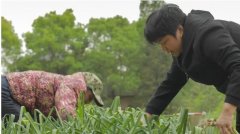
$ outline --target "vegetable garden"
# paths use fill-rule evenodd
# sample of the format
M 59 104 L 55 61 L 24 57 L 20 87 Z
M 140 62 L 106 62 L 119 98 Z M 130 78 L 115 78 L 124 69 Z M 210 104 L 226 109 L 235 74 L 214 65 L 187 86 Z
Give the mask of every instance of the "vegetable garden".
M 131 108 L 129 107 L 124 110 L 121 109 L 120 104 L 120 97 L 116 97 L 112 103 L 111 107 L 103 108 L 92 105 L 83 105 L 79 100 L 77 112 L 77 117 L 68 117 L 67 121 L 59 119 L 55 119 L 50 116 L 44 116 L 39 110 L 35 110 L 33 117 L 29 114 L 23 106 L 21 110 L 20 118 L 18 122 L 14 122 L 14 116 L 12 115 L 7 119 L 2 121 L 2 133 L 7 134 L 35 133 L 36 134 L 68 134 L 83 133 L 90 134 L 88 133 L 101 134 L 127 134 L 125 133 L 134 134 L 194 134 L 217 134 L 219 133 L 218 129 L 210 124 L 205 126 L 206 127 L 192 126 L 188 119 L 188 109 L 182 109 L 179 114 L 169 116 L 167 115 L 157 116 L 153 116 L 150 120 L 146 115 L 142 109 L 138 108 Z

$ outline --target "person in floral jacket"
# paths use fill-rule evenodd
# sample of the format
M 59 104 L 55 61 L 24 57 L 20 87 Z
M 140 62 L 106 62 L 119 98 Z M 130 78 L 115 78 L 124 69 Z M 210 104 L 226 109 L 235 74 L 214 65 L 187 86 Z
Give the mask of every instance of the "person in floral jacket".
M 20 110 L 21 106 L 25 106 L 27 110 L 31 113 L 33 113 L 34 109 L 39 109 L 44 115 L 48 115 L 52 108 L 55 106 L 59 114 L 62 119 L 66 119 L 67 115 L 76 116 L 76 108 L 79 95 L 80 97 L 80 92 L 83 92 L 84 96 L 84 103 L 90 103 L 94 99 L 96 104 L 100 106 L 104 105 L 100 95 L 103 89 L 103 85 L 101 81 L 95 74 L 87 72 L 80 72 L 69 75 L 64 76 L 64 75 L 57 74 L 41 71 L 27 71 L 23 72 L 15 72 L 7 74 L 1 77 L 1 83 L 2 89 L 1 93 L 2 109 L 2 118 L 8 114 L 14 114 L 16 122 L 19 118 Z

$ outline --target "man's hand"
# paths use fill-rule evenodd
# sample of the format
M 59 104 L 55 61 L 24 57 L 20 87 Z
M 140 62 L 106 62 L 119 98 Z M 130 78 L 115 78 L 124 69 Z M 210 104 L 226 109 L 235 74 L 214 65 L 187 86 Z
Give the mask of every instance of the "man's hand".
M 151 120 L 152 115 L 150 113 L 146 113 L 148 121 L 150 118 Z
M 234 132 L 232 124 L 233 119 L 233 115 L 236 110 L 236 106 L 233 105 L 228 103 L 224 103 L 224 106 L 222 112 L 220 116 L 217 120 L 216 122 L 216 126 L 220 129 L 221 134 L 234 134 Z

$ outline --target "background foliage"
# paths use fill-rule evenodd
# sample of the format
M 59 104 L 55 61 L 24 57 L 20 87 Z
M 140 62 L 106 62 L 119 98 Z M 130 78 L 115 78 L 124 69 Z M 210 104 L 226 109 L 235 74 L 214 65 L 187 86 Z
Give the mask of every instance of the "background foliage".
M 152 11 L 162 6 L 165 1 L 140 1 L 139 11 L 140 10 L 139 20 L 131 22 L 127 19 L 120 15 L 110 18 L 94 18 L 90 19 L 89 23 L 84 25 L 76 21 L 74 14 L 72 9 L 66 9 L 63 14 L 58 14 L 54 11 L 45 14 L 45 16 L 40 16 L 33 21 L 32 26 L 32 32 L 23 33 L 23 41 L 18 37 L 10 20 L 3 17 L 1 18 L 2 24 L 2 64 L 5 68 L 5 73 L 14 71 L 37 70 L 41 70 L 53 72 L 61 74 L 69 74 L 80 71 L 87 71 L 95 73 L 100 77 L 104 84 L 103 98 L 108 106 L 115 96 L 121 96 L 122 106 L 124 107 L 131 106 L 144 108 L 148 100 L 161 81 L 163 80 L 171 62 L 171 57 L 162 52 L 159 46 L 151 46 L 144 40 L 143 29 L 146 18 Z M 212 87 L 198 84 L 190 80 L 188 83 L 172 102 L 165 111 L 165 113 L 174 113 L 179 110 L 179 107 L 185 107 L 190 109 L 190 111 L 213 111 L 217 115 L 223 101 L 223 96 Z M 20 51 L 24 43 L 27 51 Z

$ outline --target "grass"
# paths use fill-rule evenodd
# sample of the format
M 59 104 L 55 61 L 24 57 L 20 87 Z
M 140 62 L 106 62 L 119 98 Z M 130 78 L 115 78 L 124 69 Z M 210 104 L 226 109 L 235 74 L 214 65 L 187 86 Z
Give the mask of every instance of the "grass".
M 99 107 L 92 105 L 84 105 L 79 100 L 77 112 L 77 117 L 68 117 L 68 120 L 55 119 L 50 116 L 44 116 L 39 110 L 35 110 L 33 117 L 28 113 L 24 107 L 21 108 L 20 118 L 18 122 L 14 122 L 14 116 L 10 114 L 9 118 L 5 118 L 2 122 L 2 130 L 1 128 L 3 134 L 20 134 L 24 133 L 29 134 L 75 134 L 115 134 L 217 134 L 220 132 L 214 127 L 209 127 L 203 128 L 195 126 L 190 125 L 188 119 L 188 110 L 183 108 L 180 112 L 180 115 L 164 116 L 159 117 L 154 115 L 151 119 L 148 119 L 143 110 L 139 108 L 127 108 L 124 110 L 121 109 L 120 104 L 120 98 L 116 97 L 110 107 L 104 108 Z M 80 99 L 83 100 L 83 95 L 81 95 Z

